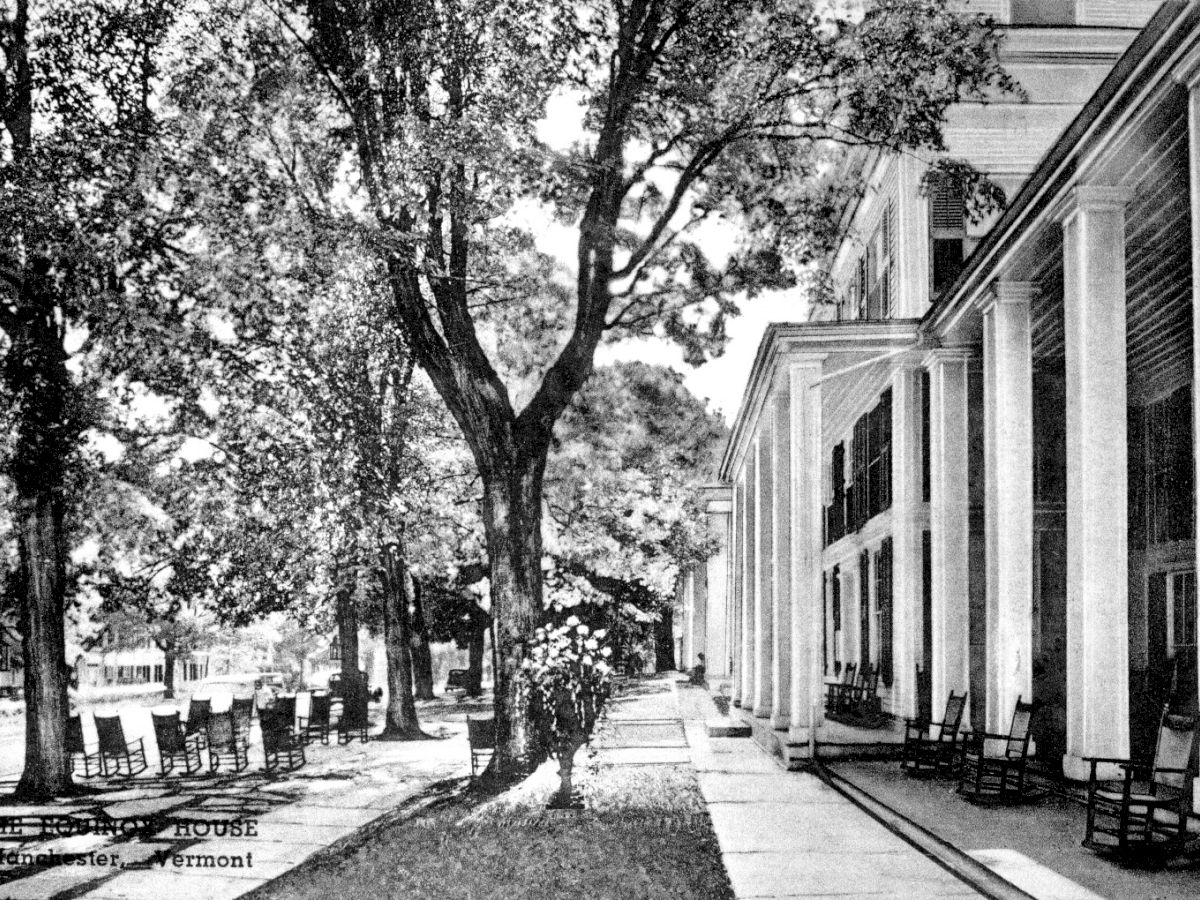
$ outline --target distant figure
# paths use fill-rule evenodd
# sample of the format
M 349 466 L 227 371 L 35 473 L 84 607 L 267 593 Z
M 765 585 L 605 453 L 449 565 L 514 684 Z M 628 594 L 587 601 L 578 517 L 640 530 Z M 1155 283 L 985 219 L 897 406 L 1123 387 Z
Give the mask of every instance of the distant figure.
M 689 677 L 689 683 L 693 685 L 705 686 L 706 682 L 706 674 L 705 655 L 701 652 L 698 656 L 698 664 L 690 670 Z

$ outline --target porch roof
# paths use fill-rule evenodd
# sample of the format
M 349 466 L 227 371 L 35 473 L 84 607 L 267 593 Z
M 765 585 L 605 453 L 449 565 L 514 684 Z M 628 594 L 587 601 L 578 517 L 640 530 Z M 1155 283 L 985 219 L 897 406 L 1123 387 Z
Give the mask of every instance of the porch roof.
M 724 481 L 732 480 L 757 429 L 760 416 L 778 372 L 786 372 L 787 363 L 816 359 L 821 361 L 823 379 L 874 369 L 878 363 L 905 352 L 922 349 L 918 319 L 895 319 L 875 322 L 838 322 L 774 323 L 768 327 L 761 341 L 720 468 L 719 477 Z M 843 383 L 862 379 L 838 378 Z
M 967 260 L 955 283 L 936 300 L 921 322 L 921 330 L 932 343 L 949 337 L 957 343 L 964 339 L 959 329 L 978 312 L 975 301 L 1002 269 L 1006 268 L 1030 241 L 1045 240 L 1043 228 L 1052 218 L 1063 195 L 1089 165 L 1107 140 L 1148 104 L 1146 100 L 1171 82 L 1173 72 L 1188 64 L 1188 58 L 1200 55 L 1200 3 L 1195 0 L 1166 0 L 1060 138 L 1053 144 L 997 223 Z

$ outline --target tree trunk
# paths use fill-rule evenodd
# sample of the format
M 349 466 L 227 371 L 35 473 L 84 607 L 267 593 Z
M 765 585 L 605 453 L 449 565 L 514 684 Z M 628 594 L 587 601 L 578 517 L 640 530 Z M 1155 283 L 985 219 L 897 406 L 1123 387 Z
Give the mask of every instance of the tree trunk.
M 402 740 L 423 739 L 427 737 L 421 730 L 413 695 L 412 668 L 407 581 L 407 567 L 397 544 L 388 544 L 381 551 L 381 573 L 383 592 L 383 621 L 384 639 L 387 661 L 387 702 L 385 727 L 379 739 Z
M 676 670 L 673 607 L 665 603 L 660 610 L 660 617 L 654 627 L 656 663 L 655 670 L 659 672 Z
M 64 631 L 65 552 L 61 505 L 57 498 L 45 496 L 19 500 L 19 553 L 25 594 L 20 617 L 24 662 L 25 720 L 26 728 L 24 769 L 16 790 L 17 797 L 32 800 L 44 800 L 70 792 L 73 786 L 69 762 L 64 752 L 68 711 L 67 674 Z
M 483 778 L 496 783 L 506 783 L 526 774 L 544 758 L 546 752 L 538 747 L 521 712 L 519 670 L 525 655 L 525 646 L 537 626 L 544 620 L 541 564 L 542 552 L 541 517 L 542 480 L 545 456 L 505 467 L 501 474 L 489 469 L 484 476 L 483 516 L 489 560 L 491 601 L 495 626 L 497 671 L 493 672 L 496 750 Z
M 477 697 L 482 694 L 482 682 L 485 645 L 485 637 L 488 630 L 487 624 L 475 627 L 472 633 L 468 649 L 469 654 L 467 688 L 467 696 Z
M 66 660 L 64 629 L 68 546 L 64 525 L 69 463 L 83 429 L 70 399 L 74 388 L 67 367 L 49 262 L 40 259 L 25 269 L 18 318 L 9 328 L 10 345 L 4 361 L 4 376 L 15 421 L 15 440 L 8 468 L 15 494 L 14 510 L 19 562 L 20 603 L 19 618 L 25 667 L 24 672 L 26 737 L 24 770 L 15 792 L 23 799 L 42 800 L 72 791 L 70 764 L 63 751 L 69 710 L 67 688 L 69 672 Z
M 164 667 L 163 669 L 164 699 L 170 700 L 175 698 L 175 669 L 176 657 L 173 651 L 164 649 Z
M 422 592 L 419 581 L 415 577 L 412 581 L 413 621 L 411 639 L 414 683 L 416 699 L 430 700 L 435 698 L 433 669 L 428 628 L 423 609 Z
M 344 684 L 359 678 L 359 650 L 357 610 L 352 588 L 343 587 L 338 590 L 336 598 L 336 616 L 341 666 L 341 673 Z

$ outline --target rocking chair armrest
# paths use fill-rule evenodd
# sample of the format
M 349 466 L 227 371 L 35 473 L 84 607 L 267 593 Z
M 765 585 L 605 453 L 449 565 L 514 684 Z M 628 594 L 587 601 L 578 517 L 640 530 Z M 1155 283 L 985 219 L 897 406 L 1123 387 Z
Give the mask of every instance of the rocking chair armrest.
M 905 720 L 906 727 L 919 727 L 923 729 L 928 727 L 932 723 L 928 720 L 917 717 L 907 717 Z
M 1130 766 L 1122 766 L 1122 768 L 1149 770 L 1152 768 L 1155 772 L 1160 773 L 1185 775 L 1194 774 L 1194 770 L 1187 768 L 1174 768 L 1158 766 L 1152 767 L 1149 765 L 1132 765 Z
M 1134 765 L 1133 761 L 1126 757 L 1118 758 L 1114 757 L 1088 756 L 1082 757 L 1083 761 L 1095 764 L 1104 763 L 1110 763 L 1120 765 Z
M 973 739 L 988 739 L 1006 741 L 1014 739 L 1009 735 L 975 730 L 971 730 L 963 733 L 964 740 Z

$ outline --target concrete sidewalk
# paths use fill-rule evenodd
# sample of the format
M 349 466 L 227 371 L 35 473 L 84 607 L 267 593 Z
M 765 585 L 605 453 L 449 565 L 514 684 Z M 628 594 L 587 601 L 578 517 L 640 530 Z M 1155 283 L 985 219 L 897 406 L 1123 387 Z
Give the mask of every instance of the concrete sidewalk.
M 354 742 L 344 746 L 314 744 L 307 747 L 308 764 L 295 772 L 272 777 L 254 767 L 239 774 L 186 779 L 136 777 L 95 796 L 63 801 L 62 809 L 85 823 L 152 817 L 161 827 L 153 833 L 134 836 L 88 833 L 59 837 L 31 832 L 25 836 L 0 835 L 0 899 L 15 900 L 164 900 L 168 897 L 229 900 L 254 890 L 371 823 L 381 823 L 420 805 L 416 800 L 433 782 L 469 775 L 469 754 L 463 717 L 458 715 L 424 723 L 425 731 L 440 739 L 415 742 Z M 0 806 L 0 818 L 13 814 L 12 808 Z
M 678 693 L 690 755 L 711 817 L 736 898 L 873 898 L 965 898 L 982 896 L 813 776 L 802 772 L 787 772 L 749 738 L 709 738 L 704 722 L 718 714 L 706 691 L 680 685 Z

